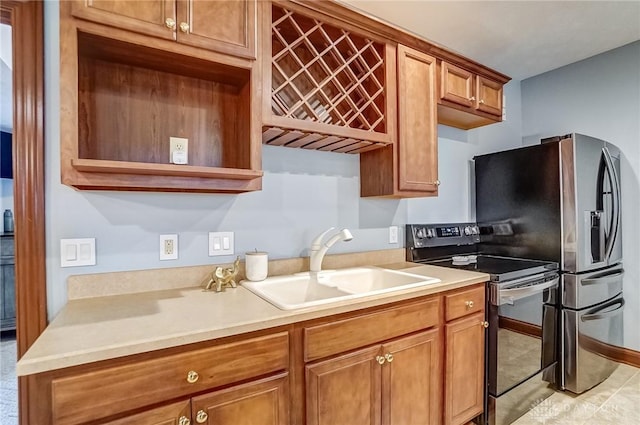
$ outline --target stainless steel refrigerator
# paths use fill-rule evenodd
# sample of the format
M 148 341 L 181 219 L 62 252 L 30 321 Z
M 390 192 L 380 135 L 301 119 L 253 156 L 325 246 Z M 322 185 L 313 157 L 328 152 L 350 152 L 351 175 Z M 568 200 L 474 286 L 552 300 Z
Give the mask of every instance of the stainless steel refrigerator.
M 598 384 L 611 374 L 617 365 L 604 356 L 612 346 L 621 346 L 623 334 L 622 312 L 624 307 L 622 253 L 620 169 L 620 152 L 614 145 L 601 140 L 576 133 L 542 140 L 541 144 L 475 157 L 476 215 L 481 232 L 481 249 L 483 253 L 559 262 L 561 274 L 559 305 L 558 359 L 560 365 L 557 383 L 561 388 L 580 393 Z

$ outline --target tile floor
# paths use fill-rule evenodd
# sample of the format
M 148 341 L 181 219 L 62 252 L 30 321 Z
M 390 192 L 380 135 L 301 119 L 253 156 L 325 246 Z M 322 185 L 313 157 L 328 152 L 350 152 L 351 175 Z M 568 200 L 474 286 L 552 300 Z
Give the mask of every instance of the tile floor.
M 0 425 L 18 425 L 17 394 L 17 379 L 15 374 L 16 352 L 16 346 L 15 333 L 11 334 L 3 333 L 0 342 Z
M 569 392 L 557 392 L 517 420 L 512 425 L 640 425 L 640 369 L 621 364 L 608 379 L 592 389 L 580 395 L 575 395 Z
M 640 369 L 621 364 L 607 380 L 586 393 L 579 395 L 557 392 L 516 421 L 514 425 L 640 425 Z M 15 336 L 3 335 L 0 346 L 0 425 L 18 425 L 17 402 L 17 380 L 15 374 L 16 348 Z

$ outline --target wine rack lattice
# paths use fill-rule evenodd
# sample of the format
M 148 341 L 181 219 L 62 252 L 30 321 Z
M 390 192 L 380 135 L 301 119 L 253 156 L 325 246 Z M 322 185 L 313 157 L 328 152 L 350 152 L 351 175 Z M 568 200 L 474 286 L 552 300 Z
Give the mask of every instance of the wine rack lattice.
M 313 18 L 296 13 L 274 4 L 272 10 L 272 51 L 271 70 L 272 74 L 271 103 L 272 113 L 276 116 L 316 122 L 334 126 L 380 133 L 386 132 L 387 120 L 385 113 L 385 45 Z M 267 136 L 274 133 L 276 129 L 265 129 L 262 140 L 266 143 L 291 146 L 291 142 L 300 147 L 307 147 L 303 142 L 314 143 L 327 138 L 316 134 L 303 133 L 296 139 L 293 132 L 286 132 L 288 141 L 275 143 Z M 329 145 L 336 143 L 335 150 L 348 151 L 348 141 L 364 143 L 373 148 L 384 145 L 346 138 L 339 138 Z

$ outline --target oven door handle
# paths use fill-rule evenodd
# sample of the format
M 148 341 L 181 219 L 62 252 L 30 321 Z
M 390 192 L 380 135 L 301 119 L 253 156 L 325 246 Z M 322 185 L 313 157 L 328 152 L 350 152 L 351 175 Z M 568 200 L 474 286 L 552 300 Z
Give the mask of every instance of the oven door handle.
M 508 304 L 512 305 L 514 301 L 520 299 L 542 292 L 547 289 L 551 288 L 558 285 L 559 281 L 559 276 L 550 281 L 541 284 L 528 286 L 519 288 L 506 289 L 502 289 L 498 290 L 499 301 L 499 305 Z
M 605 308 L 616 304 L 620 305 L 616 309 L 606 312 L 602 313 L 598 313 L 586 314 L 581 317 L 581 321 L 586 322 L 584 321 L 599 320 L 608 318 L 621 314 L 626 300 L 622 299 L 612 304 L 605 306 Z

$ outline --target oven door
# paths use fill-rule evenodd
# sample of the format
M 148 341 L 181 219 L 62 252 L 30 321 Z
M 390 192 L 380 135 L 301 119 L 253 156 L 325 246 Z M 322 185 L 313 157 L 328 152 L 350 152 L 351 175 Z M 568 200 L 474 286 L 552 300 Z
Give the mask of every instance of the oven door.
M 558 314 L 555 305 L 559 280 L 558 274 L 554 272 L 541 274 L 507 282 L 490 284 L 489 326 L 488 362 L 488 373 L 489 395 L 497 397 L 556 363 L 556 338 Z

